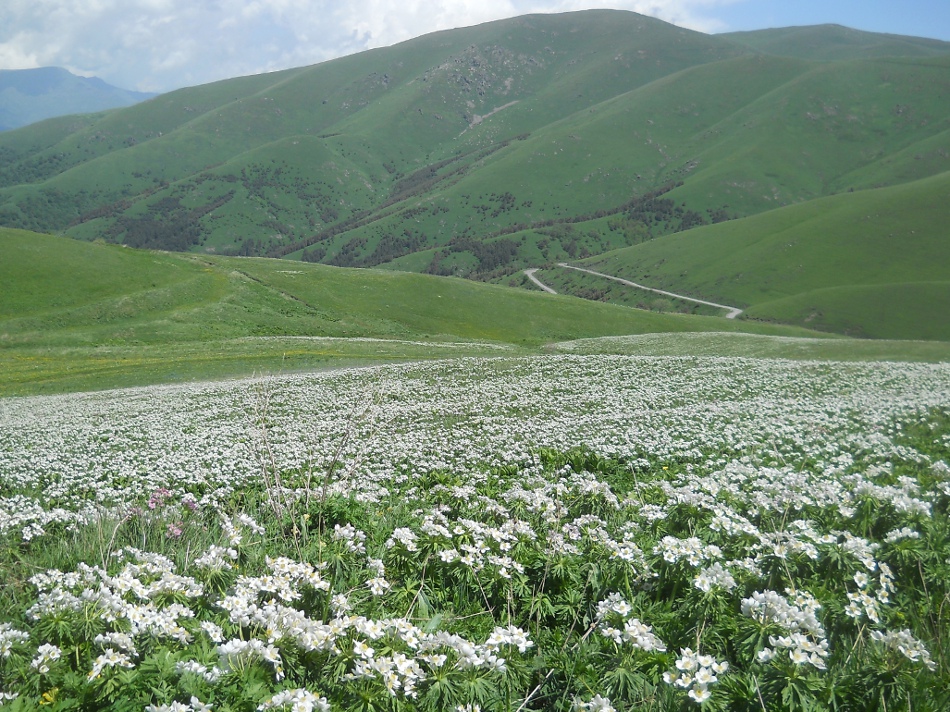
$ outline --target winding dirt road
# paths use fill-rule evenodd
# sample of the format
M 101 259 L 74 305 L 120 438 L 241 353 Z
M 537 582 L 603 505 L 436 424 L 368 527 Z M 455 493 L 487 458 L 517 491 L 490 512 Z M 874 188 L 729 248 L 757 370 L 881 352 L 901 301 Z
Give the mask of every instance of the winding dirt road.
M 740 315 L 743 310 L 735 307 L 716 303 L 649 287 L 621 278 L 594 271 L 589 269 L 573 266 L 566 263 L 558 263 L 559 266 L 587 273 L 604 278 L 616 281 L 625 285 L 659 294 L 690 302 L 719 308 L 728 311 L 724 318 L 733 319 Z M 535 279 L 529 275 L 536 283 L 541 284 Z
M 628 286 L 674 298 L 690 302 L 719 308 L 727 311 L 725 318 L 734 319 L 741 314 L 743 310 L 736 307 L 716 303 L 649 287 L 621 278 L 594 271 L 589 269 L 573 266 L 566 263 L 557 263 L 562 267 L 588 273 L 600 277 L 616 281 Z M 541 282 L 533 275 L 539 268 L 524 269 L 524 273 L 533 284 L 548 293 L 557 294 L 555 290 Z
M 531 268 L 523 271 L 530 281 L 544 291 L 553 294 L 558 294 L 555 290 L 544 284 L 533 275 L 539 268 Z

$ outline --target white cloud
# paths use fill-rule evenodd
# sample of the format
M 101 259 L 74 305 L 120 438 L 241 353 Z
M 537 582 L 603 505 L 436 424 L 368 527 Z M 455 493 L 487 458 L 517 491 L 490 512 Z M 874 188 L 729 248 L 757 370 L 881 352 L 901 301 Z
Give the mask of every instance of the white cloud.
M 722 29 L 704 15 L 702 10 L 737 0 L 619 0 L 611 3 L 585 0 L 3 0 L 0 4 L 0 68 L 9 69 L 61 65 L 81 74 L 94 74 L 121 87 L 151 91 L 159 91 L 231 77 L 315 63 L 365 49 L 393 44 L 426 33 L 536 12 L 564 12 L 604 6 L 648 14 L 685 27 L 707 31 Z

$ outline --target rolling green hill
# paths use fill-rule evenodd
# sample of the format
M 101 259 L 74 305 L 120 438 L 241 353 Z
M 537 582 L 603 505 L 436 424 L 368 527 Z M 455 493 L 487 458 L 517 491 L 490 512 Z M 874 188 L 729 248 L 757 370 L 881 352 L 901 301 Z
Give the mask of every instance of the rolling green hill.
M 892 187 L 842 194 L 787 207 L 743 219 L 698 228 L 584 260 L 591 268 L 645 285 L 744 308 L 745 318 L 781 321 L 856 336 L 882 338 L 916 338 L 950 340 L 950 245 L 946 231 L 950 190 L 950 173 Z M 590 289 L 597 279 L 585 276 L 577 285 Z
M 728 36 L 706 36 L 629 12 L 591 11 L 559 15 L 529 16 L 430 35 L 404 43 L 308 67 L 180 90 L 108 115 L 50 122 L 0 135 L 0 224 L 145 247 L 213 254 L 269 255 L 347 266 L 372 266 L 501 281 L 523 267 L 606 252 L 674 232 L 848 191 L 905 183 L 950 170 L 950 55 L 942 43 L 821 27 Z
M 717 35 L 760 52 L 782 56 L 813 60 L 838 60 L 863 59 L 898 56 L 917 57 L 944 55 L 950 52 L 950 43 L 933 39 L 867 32 L 831 24 L 824 25 L 778 28 L 721 34 Z
M 720 318 L 657 314 L 565 296 L 554 296 L 459 279 L 376 270 L 358 270 L 258 258 L 236 258 L 155 252 L 0 228 L 0 281 L 4 286 L 0 307 L 0 395 L 107 387 L 398 360 L 440 358 L 471 354 L 535 353 L 551 342 L 615 335 L 735 330 L 777 335 L 815 335 L 803 329 L 730 322 Z

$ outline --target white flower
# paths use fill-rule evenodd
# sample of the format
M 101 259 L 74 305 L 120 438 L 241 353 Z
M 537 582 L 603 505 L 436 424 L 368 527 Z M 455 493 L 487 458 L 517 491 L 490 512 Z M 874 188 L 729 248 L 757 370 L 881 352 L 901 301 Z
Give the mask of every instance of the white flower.
M 702 703 L 711 697 L 711 693 L 705 686 L 696 686 L 688 692 L 688 696 L 698 703 Z
M 297 689 L 289 690 L 278 693 L 258 706 L 259 712 L 264 712 L 268 710 L 290 706 L 291 712 L 330 712 L 330 706 L 325 697 L 318 697 L 302 687 Z
M 212 708 L 211 704 L 202 703 L 197 697 L 193 696 L 190 699 L 190 705 L 193 712 L 211 712 Z
M 872 640 L 898 652 L 912 662 L 921 662 L 930 670 L 936 670 L 936 663 L 932 660 L 929 652 L 922 642 L 914 637 L 908 628 L 898 631 L 888 631 L 884 633 L 877 631 L 872 631 L 870 636 Z
M 392 586 L 385 578 L 379 577 L 368 579 L 367 585 L 374 596 L 381 596 Z
M 61 649 L 55 645 L 47 644 L 43 644 L 38 648 L 36 657 L 31 662 L 31 666 L 41 674 L 47 674 L 50 670 L 50 663 L 61 658 Z
M 331 597 L 331 607 L 335 614 L 339 615 L 347 611 L 351 610 L 351 606 L 346 595 L 344 594 L 336 594 Z
M 123 653 L 120 653 L 112 649 L 106 649 L 104 653 L 96 658 L 94 662 L 93 667 L 87 677 L 90 681 L 98 677 L 105 668 L 117 666 L 131 668 L 134 666 L 129 657 Z
M 616 712 L 609 698 L 605 698 L 598 694 L 593 697 L 586 707 L 589 712 Z
M 363 641 L 354 641 L 354 653 L 357 655 L 367 659 L 373 658 L 375 650 Z
M 714 673 L 725 673 L 729 667 L 726 661 L 718 662 L 711 656 L 694 652 L 689 648 L 683 648 L 675 664 L 680 673 L 676 674 L 668 671 L 663 674 L 664 682 L 686 690 L 689 697 L 699 704 L 711 697 L 709 686 L 718 683 L 718 678 Z
M 217 644 L 224 641 L 224 634 L 221 628 L 212 622 L 208 621 L 202 621 L 200 624 L 200 628 L 206 633 L 211 641 Z

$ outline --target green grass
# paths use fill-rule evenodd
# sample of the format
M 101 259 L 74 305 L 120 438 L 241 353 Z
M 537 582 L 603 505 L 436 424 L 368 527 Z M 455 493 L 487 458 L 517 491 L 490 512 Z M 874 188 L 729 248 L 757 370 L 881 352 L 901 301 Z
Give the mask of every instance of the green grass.
M 906 185 L 839 195 L 751 217 L 672 235 L 585 261 L 595 269 L 653 287 L 746 308 L 750 317 L 795 323 L 827 330 L 881 338 L 950 339 L 950 326 L 944 317 L 950 295 L 947 285 L 950 247 L 945 238 L 946 201 L 950 193 L 950 172 Z
M 932 56 L 950 53 L 950 43 L 932 39 L 866 32 L 836 25 L 825 24 L 812 26 L 781 28 L 729 33 L 725 33 L 719 36 L 759 51 L 777 55 L 813 60 L 833 60 L 899 56 Z
M 950 312 L 950 281 L 832 287 L 757 305 L 746 312 L 749 317 L 771 319 L 789 323 L 800 323 L 819 330 L 870 338 L 950 340 L 950 326 L 947 322 L 947 316 Z
M 520 352 L 517 348 L 501 350 L 494 344 L 467 344 L 423 343 L 389 339 L 369 340 L 353 338 L 289 337 L 252 337 L 151 345 L 123 345 L 10 349 L 0 348 L 0 367 L 4 371 L 0 386 L 0 396 L 46 394 L 201 381 L 211 381 L 261 375 L 274 375 L 400 362 Z
M 721 318 L 660 314 L 590 301 L 456 279 L 381 270 L 356 270 L 257 258 L 200 257 L 138 250 L 12 230 L 0 230 L 0 276 L 6 289 L 0 315 L 0 395 L 60 392 L 326 368 L 348 365 L 481 354 L 539 352 L 547 343 L 599 336 L 669 332 L 741 330 L 780 335 L 815 335 L 808 330 L 764 324 L 727 322 Z

